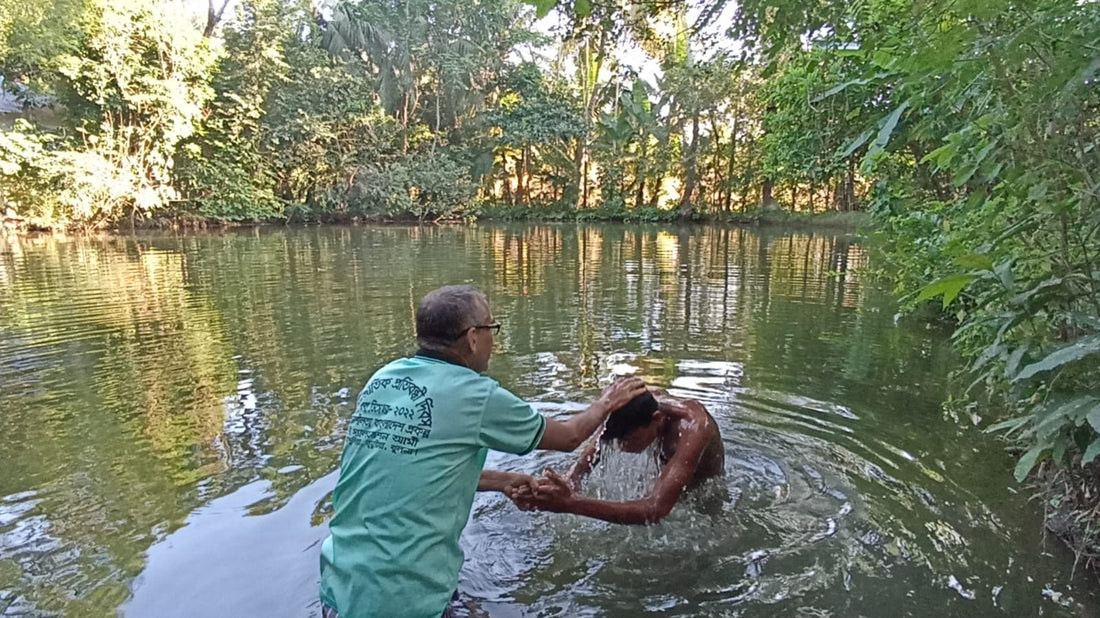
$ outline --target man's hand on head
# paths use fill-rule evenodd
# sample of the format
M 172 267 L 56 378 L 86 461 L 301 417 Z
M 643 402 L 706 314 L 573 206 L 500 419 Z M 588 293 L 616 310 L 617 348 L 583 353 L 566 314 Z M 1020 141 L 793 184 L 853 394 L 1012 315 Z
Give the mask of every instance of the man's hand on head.
M 640 378 L 625 378 L 614 382 L 604 389 L 599 399 L 605 406 L 609 412 L 619 409 L 636 397 L 641 395 L 646 392 L 646 385 Z
M 654 398 L 658 399 L 665 398 L 669 398 L 670 396 L 666 390 L 662 388 L 653 386 L 649 386 L 648 389 Z

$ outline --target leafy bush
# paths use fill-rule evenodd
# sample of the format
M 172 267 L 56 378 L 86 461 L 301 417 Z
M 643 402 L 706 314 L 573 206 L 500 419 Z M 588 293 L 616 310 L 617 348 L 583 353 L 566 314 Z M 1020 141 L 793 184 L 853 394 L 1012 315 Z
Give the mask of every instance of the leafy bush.
M 31 224 L 46 227 L 94 227 L 109 224 L 128 214 L 146 216 L 179 197 L 172 183 L 173 152 L 178 143 L 190 135 L 210 91 L 205 80 L 212 55 L 198 32 L 172 27 L 180 17 L 170 6 L 147 0 L 126 3 L 94 0 L 79 21 L 85 30 L 71 40 L 37 56 L 33 63 L 39 70 L 37 82 L 52 89 L 63 121 L 57 129 L 44 129 L 23 122 L 7 133 L 0 147 L 0 172 L 5 176 L 5 197 Z

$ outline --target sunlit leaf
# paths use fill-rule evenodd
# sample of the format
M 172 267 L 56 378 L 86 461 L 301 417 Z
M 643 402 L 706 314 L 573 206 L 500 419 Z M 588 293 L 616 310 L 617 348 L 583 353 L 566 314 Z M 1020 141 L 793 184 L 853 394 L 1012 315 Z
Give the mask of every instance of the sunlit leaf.
M 957 152 L 957 146 L 952 143 L 948 143 L 930 152 L 921 159 L 921 164 L 932 162 L 939 168 L 943 169 L 949 166 L 954 157 Z
M 988 255 L 980 254 L 970 254 L 956 258 L 955 263 L 965 268 L 969 268 L 985 270 L 990 270 L 993 266 L 993 260 Z
M 958 274 L 945 277 L 926 286 L 921 290 L 915 301 L 917 304 L 938 296 L 943 296 L 943 308 L 946 309 L 957 297 L 966 286 L 976 279 L 976 276 L 968 274 Z

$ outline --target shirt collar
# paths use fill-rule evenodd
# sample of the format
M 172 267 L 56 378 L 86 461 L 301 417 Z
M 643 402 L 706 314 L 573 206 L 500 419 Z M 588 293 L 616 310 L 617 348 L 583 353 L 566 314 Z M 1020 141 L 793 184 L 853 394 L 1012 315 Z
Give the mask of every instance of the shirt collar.
M 424 348 L 418 348 L 415 356 L 436 360 L 460 366 L 465 367 L 462 363 L 458 362 L 451 356 L 441 352 L 433 350 L 429 350 Z

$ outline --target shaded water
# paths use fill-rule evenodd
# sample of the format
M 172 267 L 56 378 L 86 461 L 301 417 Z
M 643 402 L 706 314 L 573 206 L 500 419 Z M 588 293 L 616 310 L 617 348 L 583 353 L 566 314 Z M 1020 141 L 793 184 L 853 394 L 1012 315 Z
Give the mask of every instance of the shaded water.
M 438 284 L 471 281 L 487 291 L 505 328 L 489 373 L 550 416 L 567 416 L 584 407 L 612 375 L 636 374 L 678 396 L 701 399 L 718 421 L 727 449 L 726 477 L 719 486 L 704 486 L 657 527 L 624 527 L 568 516 L 522 513 L 496 495 L 479 495 L 463 541 L 467 557 L 459 588 L 465 598 L 489 616 L 666 615 L 759 616 L 1094 616 L 1094 589 L 1055 541 L 1042 538 L 1040 510 L 1011 479 L 1011 462 L 994 439 L 941 418 L 950 358 L 942 334 L 895 316 L 888 296 L 858 275 L 866 254 L 850 237 L 705 228 L 478 226 L 467 228 L 324 228 L 128 238 L 0 240 L 0 563 L 0 614 L 100 616 L 121 608 L 127 616 L 308 616 L 316 613 L 317 560 L 344 430 L 356 394 L 374 368 L 411 350 L 410 329 L 416 300 Z M 648 461 L 611 458 L 585 490 L 610 496 L 644 491 Z M 569 455 L 540 453 L 530 457 L 492 456 L 490 466 L 531 472 L 569 465 Z

